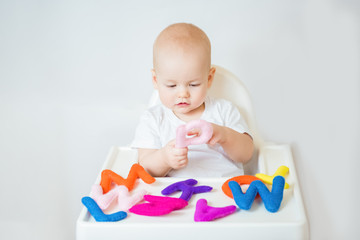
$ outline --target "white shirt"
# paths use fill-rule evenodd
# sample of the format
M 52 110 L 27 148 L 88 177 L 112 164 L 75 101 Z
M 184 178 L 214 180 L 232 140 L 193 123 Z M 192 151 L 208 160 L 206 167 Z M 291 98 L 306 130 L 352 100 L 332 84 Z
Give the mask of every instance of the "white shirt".
M 168 173 L 168 176 L 175 177 L 229 177 L 243 175 L 244 173 L 242 163 L 236 163 L 229 158 L 223 149 L 219 144 L 212 146 L 205 144 L 200 145 L 192 145 L 188 147 L 188 157 L 189 161 L 187 166 L 178 170 L 173 170 Z M 134 139 L 130 147 L 135 148 L 158 149 L 164 147 L 170 141 L 176 138 L 176 130 L 179 125 L 185 124 L 185 122 L 176 117 L 172 110 L 167 108 L 161 104 L 159 104 L 145 111 L 141 118 L 136 130 Z M 223 99 L 218 99 L 207 97 L 205 100 L 205 109 L 200 119 L 202 119 L 215 124 L 228 127 L 238 132 L 243 133 L 245 132 L 249 134 L 249 130 L 244 119 L 236 107 L 230 102 Z

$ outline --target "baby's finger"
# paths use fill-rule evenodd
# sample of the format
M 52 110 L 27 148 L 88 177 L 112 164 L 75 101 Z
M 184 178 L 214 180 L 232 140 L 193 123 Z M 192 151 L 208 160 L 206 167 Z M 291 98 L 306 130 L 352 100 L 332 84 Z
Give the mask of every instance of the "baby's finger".
M 186 147 L 184 148 L 174 148 L 174 155 L 179 156 L 183 156 L 187 154 L 188 152 L 188 148 Z
M 185 160 L 180 160 L 179 162 L 179 166 L 178 164 L 179 168 L 182 168 L 186 166 L 187 164 L 187 160 L 183 159 Z
M 208 140 L 207 144 L 212 145 L 214 145 L 215 139 L 214 141 L 214 137 L 212 137 Z
M 185 160 L 181 160 L 177 162 L 176 162 L 173 167 L 175 169 L 179 169 L 185 167 L 187 165 L 187 161 Z

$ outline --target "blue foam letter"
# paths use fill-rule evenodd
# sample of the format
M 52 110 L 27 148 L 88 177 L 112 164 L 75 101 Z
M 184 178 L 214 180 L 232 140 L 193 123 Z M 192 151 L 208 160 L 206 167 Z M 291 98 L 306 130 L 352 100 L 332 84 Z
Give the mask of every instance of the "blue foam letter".
M 240 186 L 237 182 L 233 181 L 229 181 L 229 186 L 232 192 L 234 199 L 236 203 L 240 209 L 248 210 L 250 209 L 255 198 L 258 192 L 264 203 L 266 209 L 270 212 L 277 212 L 280 207 L 283 197 L 283 193 L 284 189 L 285 181 L 284 177 L 280 176 L 276 176 L 273 180 L 272 191 L 271 193 L 262 181 L 257 180 L 252 182 L 249 187 L 245 194 L 242 191 Z

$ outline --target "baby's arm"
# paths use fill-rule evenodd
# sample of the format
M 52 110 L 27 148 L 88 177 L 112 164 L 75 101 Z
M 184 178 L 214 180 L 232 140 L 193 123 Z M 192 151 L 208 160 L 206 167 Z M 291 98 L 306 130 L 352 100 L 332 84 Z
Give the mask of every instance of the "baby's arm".
M 252 138 L 248 134 L 244 133 L 240 133 L 230 128 L 223 126 L 212 124 L 213 128 L 213 134 L 212 138 L 208 142 L 208 144 L 213 145 L 219 143 L 230 158 L 231 159 L 236 162 L 240 162 L 245 163 L 251 159 L 253 153 L 254 147 Z
M 188 148 L 175 148 L 175 140 L 171 140 L 167 145 L 160 149 L 138 149 L 138 160 L 140 164 L 144 167 L 146 171 L 154 177 L 162 177 L 167 175 L 170 170 L 174 169 L 178 169 L 182 168 L 186 166 L 188 162 L 187 154 L 188 152 Z

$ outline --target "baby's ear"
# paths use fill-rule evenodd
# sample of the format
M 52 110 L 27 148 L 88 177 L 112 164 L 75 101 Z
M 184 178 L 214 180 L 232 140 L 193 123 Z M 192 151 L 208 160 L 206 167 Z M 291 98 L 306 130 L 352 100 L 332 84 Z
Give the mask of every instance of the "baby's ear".
M 152 77 L 152 82 L 155 89 L 158 89 L 158 84 L 155 70 L 153 69 L 151 69 Z
M 208 80 L 208 88 L 210 88 L 214 79 L 214 74 L 215 76 L 216 69 L 215 67 L 211 67 L 209 71 Z

